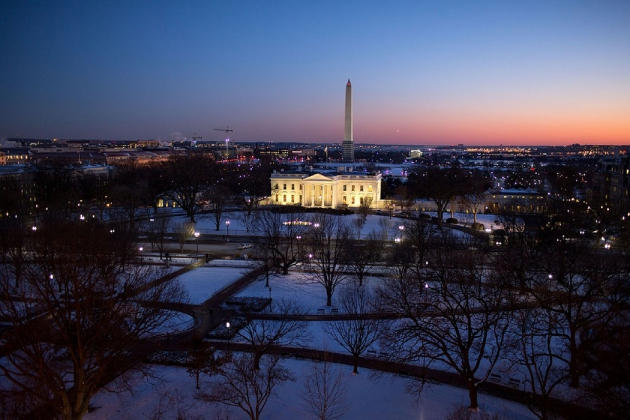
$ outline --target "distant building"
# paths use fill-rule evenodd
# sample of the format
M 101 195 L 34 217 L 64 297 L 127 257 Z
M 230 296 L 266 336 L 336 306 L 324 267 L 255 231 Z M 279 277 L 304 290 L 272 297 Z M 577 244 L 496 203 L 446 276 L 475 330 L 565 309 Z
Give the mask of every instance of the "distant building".
M 5 157 L 5 163 L 3 164 L 9 165 L 29 163 L 31 156 L 30 151 L 28 147 L 21 147 L 19 148 L 6 148 L 0 149 L 0 152 L 4 153 Z
M 487 198 L 485 208 L 483 212 L 496 214 L 507 211 L 519 214 L 536 214 L 546 212 L 546 203 L 545 196 L 539 192 L 529 189 L 524 190 L 520 189 L 509 189 L 507 190 L 496 190 L 489 193 Z
M 366 203 L 371 208 L 380 208 L 382 204 L 380 197 L 381 193 L 381 173 L 375 173 L 369 174 L 349 171 L 341 170 L 333 173 L 321 172 L 274 172 L 271 176 L 271 196 L 267 204 L 276 205 L 300 205 L 306 207 L 335 208 L 357 208 Z
M 593 176 L 592 188 L 590 192 L 589 200 L 595 204 L 624 213 L 630 211 L 630 155 L 617 153 L 613 156 L 607 156 L 599 160 L 599 169 Z
M 410 158 L 418 158 L 422 157 L 423 154 L 421 150 L 417 149 L 413 149 L 415 150 L 410 150 Z

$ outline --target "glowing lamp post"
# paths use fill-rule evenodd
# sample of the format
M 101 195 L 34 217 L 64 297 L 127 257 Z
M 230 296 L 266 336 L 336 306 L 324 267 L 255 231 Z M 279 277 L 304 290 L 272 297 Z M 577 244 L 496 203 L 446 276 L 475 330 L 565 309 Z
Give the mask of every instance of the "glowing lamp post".
M 141 256 L 141 265 L 143 265 L 143 247 L 139 247 L 139 251 Z
M 227 220 L 225 221 L 226 227 L 226 232 L 227 240 L 229 243 L 229 227 L 231 222 L 229 221 L 231 220 Z
M 200 232 L 196 231 L 195 230 L 194 235 L 196 239 L 196 252 L 197 262 L 199 258 L 198 246 L 199 242 L 198 239 L 200 235 Z

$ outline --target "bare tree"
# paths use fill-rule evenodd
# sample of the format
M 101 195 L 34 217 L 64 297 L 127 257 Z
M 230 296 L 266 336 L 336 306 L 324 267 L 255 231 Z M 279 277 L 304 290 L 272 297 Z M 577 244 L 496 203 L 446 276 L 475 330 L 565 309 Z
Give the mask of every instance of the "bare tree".
M 522 367 L 525 373 L 525 383 L 532 394 L 532 403 L 527 406 L 540 420 L 549 420 L 551 412 L 550 401 L 554 391 L 566 378 L 565 374 L 566 370 L 564 363 L 558 353 L 559 349 L 555 345 L 555 341 L 561 333 L 560 323 L 557 315 L 550 311 L 543 309 L 538 308 L 534 309 L 519 310 L 515 314 L 515 333 L 516 345 L 513 352 L 508 353 L 507 358 L 516 365 Z
M 355 284 L 349 284 L 342 288 L 337 300 L 341 310 L 347 319 L 337 321 L 325 322 L 324 328 L 328 335 L 353 356 L 353 373 L 358 375 L 358 362 L 361 355 L 371 347 L 379 338 L 388 321 L 372 316 L 377 312 L 375 299 L 370 290 Z
M 630 311 L 626 303 L 622 308 L 613 309 L 616 314 L 607 324 L 605 328 L 605 335 L 600 339 L 601 335 L 598 335 L 598 342 L 590 349 L 588 357 L 593 368 L 587 373 L 585 390 L 599 411 L 609 413 L 612 418 L 627 418 L 630 408 L 630 336 L 627 331 L 630 324 Z M 627 299 L 629 295 L 626 289 L 624 294 Z
M 383 244 L 378 238 L 377 235 L 371 232 L 366 240 L 348 240 L 348 267 L 352 269 L 356 278 L 357 278 L 359 285 L 363 285 L 364 279 L 371 273 L 373 268 L 382 260 Z
M 315 281 L 323 286 L 326 292 L 327 302 L 327 306 L 332 306 L 332 297 L 336 288 L 347 278 L 346 265 L 348 261 L 347 254 L 348 248 L 348 244 L 351 234 L 350 229 L 342 218 L 328 214 L 317 214 L 313 219 L 313 228 L 309 234 L 309 241 L 310 251 L 313 256 L 313 264 L 316 268 L 313 274 Z
M 418 218 L 407 221 L 404 225 L 403 236 L 400 246 L 408 248 L 408 251 L 412 253 L 412 270 L 418 275 L 427 268 L 428 258 L 431 250 L 439 236 L 435 226 L 428 221 Z
M 0 294 L 5 301 L 0 310 L 0 315 L 11 323 L 12 332 L 5 346 L 5 363 L 0 364 L 0 369 L 6 378 L 38 405 L 47 406 L 54 413 L 68 419 L 81 419 L 87 412 L 90 400 L 99 387 L 133 365 L 141 342 L 159 335 L 157 330 L 171 315 L 160 307 L 165 303 L 182 301 L 182 289 L 173 282 L 150 284 L 157 276 L 149 266 L 122 271 L 120 246 L 106 225 L 92 221 L 82 223 L 75 222 L 46 225 L 37 230 L 37 237 L 28 243 L 26 249 L 32 258 L 23 274 L 20 287 L 16 289 L 9 270 L 0 270 Z M 126 253 L 135 253 L 134 249 L 128 248 Z
M 259 258 L 268 261 L 273 261 L 274 266 L 278 266 L 282 270 L 282 274 L 287 275 L 289 268 L 299 262 L 302 256 L 302 239 L 309 226 L 308 222 L 301 218 L 302 214 L 291 208 L 288 212 L 272 211 L 262 211 L 257 213 L 253 226 L 253 230 L 257 236 L 256 251 Z
M 384 217 L 380 217 L 378 221 L 378 225 L 380 229 L 379 233 L 378 234 L 379 239 L 383 242 L 385 242 L 389 240 L 389 234 L 392 223 L 393 222 L 389 219 Z
M 189 375 L 195 378 L 196 389 L 200 389 L 200 378 L 202 374 L 211 374 L 215 373 L 219 365 L 222 361 L 217 358 L 215 354 L 215 349 L 208 343 L 200 339 L 193 339 L 189 351 L 190 356 L 187 371 Z
M 389 352 L 401 361 L 418 361 L 427 365 L 435 361 L 446 364 L 458 373 L 468 388 L 471 408 L 478 409 L 477 385 L 486 380 L 500 356 L 506 340 L 509 322 L 506 310 L 502 308 L 505 303 L 505 290 L 502 285 L 485 282 L 486 276 L 482 255 L 473 253 L 466 249 L 455 249 L 445 246 L 435 250 L 436 255 L 444 254 L 439 259 L 434 255 L 426 274 L 398 277 L 387 279 L 380 295 L 383 309 L 398 315 L 401 319 L 386 331 L 386 342 L 390 347 Z
M 237 221 L 238 219 L 243 225 L 245 227 L 246 233 L 251 233 L 249 232 L 253 230 L 254 216 L 245 212 L 246 213 L 239 213 L 237 217 Z
M 183 222 L 175 224 L 174 228 L 174 232 L 177 238 L 179 245 L 180 249 L 180 253 L 183 253 L 184 246 L 189 239 L 193 236 L 194 232 L 194 224 L 187 222 Z
M 366 221 L 372 205 L 373 199 L 372 197 L 363 197 L 360 202 L 359 208 L 358 209 L 358 213 L 361 220 L 362 218 L 363 223 L 363 225 Z
M 461 196 L 463 205 L 470 210 L 473 215 L 473 225 L 477 225 L 477 215 L 484 205 L 489 194 L 488 192 L 492 185 L 488 177 L 480 173 L 475 173 L 469 181 L 468 184 L 468 189 Z
M 239 330 L 238 335 L 246 342 L 252 346 L 254 358 L 252 362 L 255 369 L 259 368 L 260 361 L 263 355 L 268 353 L 269 349 L 274 346 L 289 346 L 294 345 L 304 338 L 307 330 L 306 324 L 299 318 L 305 314 L 305 310 L 296 301 L 285 299 L 274 301 L 274 315 L 273 319 L 259 318 L 251 318 L 249 322 L 246 326 Z
M 443 215 L 454 198 L 465 193 L 465 189 L 467 176 L 463 171 L 457 168 L 452 168 L 444 169 L 437 167 L 432 167 L 425 170 L 421 173 L 416 174 L 417 182 L 415 187 L 417 196 L 427 198 L 433 201 L 437 208 L 437 224 L 440 229 L 442 227 Z
M 165 252 L 167 241 L 166 243 L 167 236 L 171 228 L 171 219 L 165 215 L 156 214 L 156 217 L 152 217 L 144 226 L 148 232 L 152 247 L 157 248 L 159 252 L 160 260 Z
M 414 197 L 412 189 L 407 186 L 403 184 L 396 187 L 394 191 L 395 198 L 398 205 L 401 211 L 403 211 L 408 208 L 412 206 L 414 202 Z
M 269 177 L 271 170 L 269 166 L 262 163 L 254 165 L 243 165 L 239 164 L 233 174 L 238 176 L 238 180 L 231 184 L 237 184 L 232 186 L 233 191 L 235 191 L 235 201 L 245 210 L 248 217 L 252 217 L 252 212 L 268 197 L 270 192 Z
M 359 215 L 359 216 L 355 218 L 352 222 L 352 227 L 353 227 L 356 238 L 359 239 L 361 238 L 361 232 L 365 224 L 367 219 L 367 214 L 364 218 L 363 215 Z
M 259 369 L 254 369 L 254 356 L 250 354 L 231 354 L 231 360 L 222 366 L 218 372 L 218 380 L 210 384 L 209 390 L 197 393 L 197 398 L 209 403 L 221 403 L 231 407 L 235 407 L 245 412 L 251 420 L 259 420 L 264 409 L 269 399 L 274 393 L 275 387 L 283 382 L 295 380 L 292 374 L 280 364 L 280 358 L 275 355 L 265 355 L 261 360 Z
M 216 231 L 219 231 L 224 211 L 229 201 L 229 189 L 228 189 L 222 185 L 214 185 L 207 188 L 203 196 L 207 199 L 210 212 L 210 216 L 214 222 Z
M 141 206 L 148 205 L 152 206 L 153 204 L 150 197 L 146 194 L 148 180 L 143 175 L 142 171 L 134 161 L 130 161 L 126 163 L 117 165 L 113 177 L 110 196 L 115 208 L 124 213 L 124 217 L 134 227 L 135 222 L 139 215 Z
M 535 234 L 528 227 L 527 221 L 531 219 L 531 215 L 527 214 L 525 205 L 517 205 L 517 209 L 503 209 L 498 218 L 499 225 L 504 229 L 507 235 L 507 242 L 502 245 L 502 252 L 496 253 L 492 256 L 493 264 L 512 285 L 517 286 L 523 291 L 528 287 L 532 286 L 533 277 L 535 276 L 538 269 L 537 264 L 538 257 L 537 256 L 540 246 Z
M 581 379 L 590 369 L 587 359 L 587 355 L 599 336 L 604 334 L 604 327 L 615 313 L 607 303 L 608 287 L 615 282 L 620 272 L 617 260 L 595 250 L 586 242 L 560 241 L 551 249 L 539 254 L 537 275 L 533 279 L 534 285 L 530 291 L 541 306 L 555 313 L 563 329 L 558 338 L 565 348 L 564 353 L 569 372 L 569 385 L 573 388 L 579 388 Z M 584 339 L 590 336 L 594 339 Z
M 169 187 L 164 194 L 164 197 L 169 199 L 178 204 L 190 219 L 191 224 L 195 222 L 195 216 L 202 210 L 205 199 L 206 201 L 205 192 L 213 183 L 215 163 L 211 155 L 199 153 L 191 153 L 184 155 L 171 155 L 170 159 L 164 164 L 165 172 L 164 178 L 170 180 Z
M 348 410 L 347 401 L 347 387 L 345 382 L 341 373 L 335 365 L 327 360 L 327 353 L 324 353 L 323 360 L 310 366 L 304 376 L 304 389 L 300 394 L 304 407 L 318 420 L 336 420 L 341 418 Z

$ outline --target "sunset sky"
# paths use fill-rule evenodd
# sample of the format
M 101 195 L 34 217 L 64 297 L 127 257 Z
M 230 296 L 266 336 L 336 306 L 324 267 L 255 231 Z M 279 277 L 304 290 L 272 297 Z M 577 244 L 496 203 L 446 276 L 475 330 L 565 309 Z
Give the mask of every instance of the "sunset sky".
M 481 0 L 477 1 L 312 1 L 300 0 L 112 1 L 4 1 L 0 7 L 0 137 L 120 139 L 171 139 L 177 135 L 200 135 L 205 140 L 222 140 L 225 134 L 213 129 L 230 126 L 233 141 L 275 141 L 340 142 L 343 138 L 345 84 L 351 79 L 353 90 L 355 143 L 430 145 L 462 143 L 466 145 L 630 144 L 630 1 Z

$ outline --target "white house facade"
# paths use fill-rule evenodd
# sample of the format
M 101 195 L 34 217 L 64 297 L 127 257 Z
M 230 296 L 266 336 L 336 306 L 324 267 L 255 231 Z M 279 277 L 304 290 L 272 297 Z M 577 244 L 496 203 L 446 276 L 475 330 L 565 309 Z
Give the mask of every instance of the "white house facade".
M 336 208 L 358 208 L 364 203 L 368 204 L 370 208 L 381 208 L 381 173 L 375 173 L 368 174 L 353 172 L 320 173 L 306 172 L 274 172 L 270 177 L 271 185 L 271 194 L 268 204 L 275 205 L 301 205 L 305 207 Z

